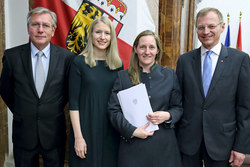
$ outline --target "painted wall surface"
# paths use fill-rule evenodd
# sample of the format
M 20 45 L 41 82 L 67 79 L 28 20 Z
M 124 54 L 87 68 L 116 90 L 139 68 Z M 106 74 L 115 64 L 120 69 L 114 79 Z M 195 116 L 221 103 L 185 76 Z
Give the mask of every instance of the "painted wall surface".
M 241 26 L 242 40 L 242 50 L 247 53 L 250 54 L 250 9 L 249 11 L 250 1 L 248 0 L 203 0 L 201 2 L 197 3 L 197 7 L 196 12 L 197 14 L 200 9 L 207 7 L 214 7 L 220 10 L 223 15 L 224 21 L 226 24 L 224 32 L 221 35 L 221 41 L 224 45 L 227 31 L 227 15 L 229 12 L 230 16 L 230 27 L 231 43 L 231 47 L 236 48 L 237 39 L 239 26 L 239 20 L 240 12 L 242 12 Z M 196 47 L 200 47 L 200 44 L 196 38 Z
M 5 32 L 6 32 L 5 36 L 6 40 L 6 48 L 10 48 L 24 43 L 28 42 L 28 38 L 26 22 L 26 18 L 28 11 L 28 0 L 6 0 L 4 1 L 5 5 Z

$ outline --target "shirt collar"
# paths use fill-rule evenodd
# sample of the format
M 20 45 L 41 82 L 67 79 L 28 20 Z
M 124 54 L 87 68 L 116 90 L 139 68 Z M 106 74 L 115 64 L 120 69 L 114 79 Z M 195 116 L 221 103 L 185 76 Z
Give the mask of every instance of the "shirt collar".
M 50 53 L 50 42 L 42 51 L 44 54 L 45 58 L 48 58 Z M 34 57 L 39 51 L 34 45 L 31 41 L 30 46 L 31 44 L 31 52 Z
M 150 68 L 151 72 L 156 69 L 157 65 L 155 62 Z M 139 66 L 140 71 L 142 71 L 142 67 Z
M 150 70 L 151 68 L 151 72 L 156 69 L 157 64 L 155 63 L 151 66 Z
M 211 49 L 210 50 L 214 51 L 212 52 L 215 53 L 216 55 L 220 55 L 220 53 L 222 45 L 223 44 L 219 43 L 216 45 Z M 208 49 L 207 49 L 202 46 L 201 47 L 201 55 L 205 55 L 208 50 Z

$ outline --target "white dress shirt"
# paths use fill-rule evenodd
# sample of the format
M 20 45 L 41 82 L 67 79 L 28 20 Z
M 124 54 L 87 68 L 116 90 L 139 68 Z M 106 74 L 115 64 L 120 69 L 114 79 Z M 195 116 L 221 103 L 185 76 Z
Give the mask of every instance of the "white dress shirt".
M 213 76 L 217 63 L 221 49 L 221 43 L 218 43 L 216 46 L 211 49 L 212 51 L 211 55 L 210 56 L 212 60 L 212 76 Z M 203 67 L 204 61 L 206 54 L 206 52 L 209 50 L 207 49 L 202 46 L 201 47 L 201 76 L 203 73 Z
M 41 56 L 42 60 L 43 66 L 45 74 L 45 81 L 46 81 L 48 73 L 50 58 L 50 43 L 49 45 L 45 47 L 42 51 L 44 53 L 42 57 Z M 31 57 L 32 67 L 33 77 L 35 80 L 35 71 L 37 59 L 37 56 L 36 55 L 39 51 L 32 43 L 31 41 Z

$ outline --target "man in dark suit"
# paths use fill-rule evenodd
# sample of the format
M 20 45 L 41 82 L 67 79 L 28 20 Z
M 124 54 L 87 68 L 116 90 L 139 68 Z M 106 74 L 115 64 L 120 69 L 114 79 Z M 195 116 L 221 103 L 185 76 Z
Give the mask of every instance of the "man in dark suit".
M 65 127 L 65 123 L 64 108 L 67 101 L 67 79 L 69 67 L 73 57 L 73 54 L 65 49 L 50 43 L 50 41 L 54 34 L 56 27 L 57 18 L 55 13 L 45 8 L 38 7 L 29 12 L 27 18 L 27 28 L 31 42 L 9 49 L 4 52 L 3 62 L 3 66 L 0 83 L 0 92 L 3 99 L 13 114 L 13 131 L 12 138 L 13 140 L 15 167 L 39 167 L 39 155 L 42 156 L 45 167 L 62 167 L 64 163 Z M 38 57 L 36 53 L 41 53 Z
M 202 167 L 204 162 L 205 167 L 225 167 L 230 165 L 235 166 L 240 166 L 243 162 L 245 158 L 245 154 L 249 153 L 250 139 L 250 73 L 249 56 L 245 53 L 235 49 L 225 47 L 219 42 L 221 33 L 224 31 L 225 25 L 221 12 L 214 8 L 205 8 L 198 12 L 196 19 L 196 25 L 198 37 L 203 46 L 180 56 L 177 65 L 177 73 L 182 91 L 184 114 L 177 128 L 177 135 L 180 147 L 184 167 Z

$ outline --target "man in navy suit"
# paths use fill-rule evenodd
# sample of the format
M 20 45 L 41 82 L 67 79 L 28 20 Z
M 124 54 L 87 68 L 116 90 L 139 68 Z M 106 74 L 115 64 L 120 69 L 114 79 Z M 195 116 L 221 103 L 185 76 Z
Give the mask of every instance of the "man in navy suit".
M 57 18 L 55 13 L 45 8 L 38 7 L 29 12 L 27 18 L 27 29 L 31 42 L 9 49 L 4 52 L 3 63 L 3 67 L 0 82 L 0 92 L 3 99 L 13 114 L 13 132 L 12 136 L 14 153 L 15 167 L 39 167 L 39 154 L 43 159 L 44 167 L 63 167 L 64 163 L 65 145 L 65 123 L 64 108 L 67 101 L 67 79 L 69 67 L 73 57 L 73 54 L 65 49 L 50 43 L 50 41 L 54 34 L 56 27 Z M 39 60 L 37 54 L 41 52 Z
M 177 127 L 177 136 L 179 143 L 184 167 L 202 167 L 204 162 L 204 167 L 214 167 L 241 166 L 245 158 L 245 154 L 250 152 L 249 148 L 250 144 L 250 73 L 249 56 L 245 53 L 235 49 L 226 47 L 220 43 L 220 36 L 226 26 L 223 21 L 223 17 L 220 11 L 214 8 L 204 8 L 197 14 L 196 21 L 196 26 L 198 37 L 203 46 L 199 48 L 191 51 L 180 56 L 177 65 L 177 73 L 181 88 L 183 97 L 183 103 L 184 113 L 182 118 Z

